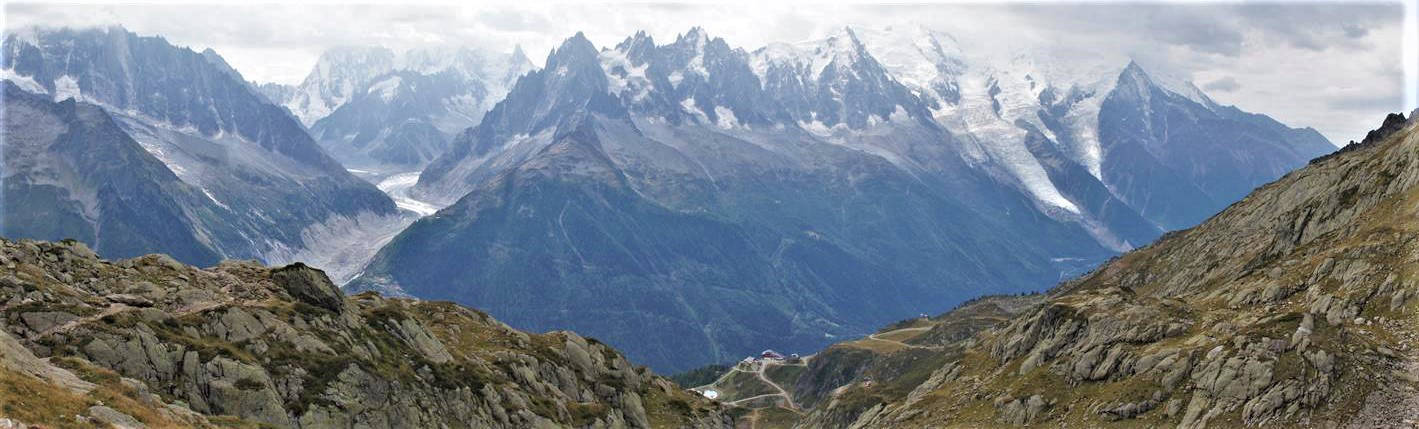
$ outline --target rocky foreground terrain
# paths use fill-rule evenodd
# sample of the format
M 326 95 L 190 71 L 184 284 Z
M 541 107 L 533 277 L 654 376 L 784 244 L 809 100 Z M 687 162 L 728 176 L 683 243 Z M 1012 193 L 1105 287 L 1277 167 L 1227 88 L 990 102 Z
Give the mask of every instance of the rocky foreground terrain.
M 346 297 L 320 271 L 298 264 L 271 269 L 252 262 L 228 262 L 200 270 L 158 254 L 120 261 L 99 260 L 84 244 L 0 240 L 0 371 L 0 427 L 349 427 L 722 427 L 729 423 L 721 407 L 627 361 L 620 353 L 596 341 L 566 332 L 530 334 L 514 330 L 482 313 L 450 303 L 385 298 L 369 293 Z

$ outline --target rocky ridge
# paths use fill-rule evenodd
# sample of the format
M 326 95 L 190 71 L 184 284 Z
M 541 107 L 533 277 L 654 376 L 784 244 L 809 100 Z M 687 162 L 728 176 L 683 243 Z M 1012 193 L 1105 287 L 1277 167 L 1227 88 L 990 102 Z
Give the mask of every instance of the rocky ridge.
M 119 427 L 262 426 L 316 428 L 331 427 L 725 427 L 721 408 L 630 362 L 610 347 L 569 332 L 529 334 L 511 329 L 483 313 L 449 303 L 384 298 L 370 292 L 346 298 L 320 271 L 298 264 L 271 269 L 252 262 L 226 262 L 201 271 L 159 254 L 118 261 L 101 260 L 81 242 L 0 241 L 0 370 L 0 411 L 12 421 L 52 427 L 85 427 L 102 421 Z M 56 409 L 54 413 L 23 413 L 36 402 Z
M 841 426 L 843 417 L 831 413 L 846 413 L 853 417 L 861 410 L 855 404 L 870 403 L 875 399 L 901 397 L 917 393 L 913 390 L 933 377 L 935 369 L 959 359 L 963 351 L 974 344 L 974 334 L 999 325 L 1042 302 L 1043 294 L 985 296 L 971 300 L 942 315 L 908 319 L 895 323 L 861 339 L 836 344 L 816 354 L 782 361 L 770 360 L 738 363 L 708 383 L 692 389 L 701 392 L 714 390 L 719 400 L 733 407 L 730 412 L 740 427 L 791 427 L 813 416 L 815 428 Z
M 971 340 L 959 358 L 936 366 L 929 377 L 905 395 L 868 391 L 817 408 L 801 423 L 807 427 L 903 427 L 1005 425 L 1170 426 L 1185 428 L 1273 425 L 1332 427 L 1412 427 L 1419 418 L 1419 328 L 1419 283 L 1415 282 L 1419 230 L 1412 221 L 1419 197 L 1418 138 L 1414 125 L 1393 116 L 1363 144 L 1324 159 L 1261 188 L 1198 227 L 1168 235 L 1155 244 L 1124 255 L 1081 278 L 1056 287 L 1044 302 Z

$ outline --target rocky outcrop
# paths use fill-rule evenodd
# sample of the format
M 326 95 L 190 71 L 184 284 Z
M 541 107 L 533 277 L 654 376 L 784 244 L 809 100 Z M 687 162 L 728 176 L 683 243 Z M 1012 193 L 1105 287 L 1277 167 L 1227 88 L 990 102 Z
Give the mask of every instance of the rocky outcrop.
M 1000 413 L 998 419 L 1001 423 L 1016 425 L 1022 425 L 1033 422 L 1040 418 L 1051 404 L 1040 395 L 1036 394 L 1025 398 L 999 398 L 994 402 Z
M 718 427 L 727 425 L 719 407 L 631 363 L 610 347 L 566 331 L 535 335 L 516 331 L 482 313 L 449 303 L 384 298 L 370 292 L 345 298 L 320 271 L 298 264 L 271 270 L 253 262 L 226 262 L 202 271 L 156 255 L 121 261 L 100 261 L 80 243 L 2 242 L 0 251 L 0 322 L 5 327 L 0 345 L 69 364 L 81 374 L 103 372 L 125 381 L 116 385 L 149 404 L 126 410 L 102 402 L 86 403 L 78 415 L 119 427 L 172 426 L 149 411 L 174 404 L 196 416 L 231 416 L 244 422 L 282 427 Z M 41 372 L 33 375 L 51 384 L 79 388 L 102 383 L 82 380 Z M 40 358 L 6 353 L 3 359 L 30 368 Z
M 343 309 L 344 301 L 344 295 L 323 273 L 302 263 L 298 262 L 290 265 L 272 270 L 271 275 L 272 281 L 281 286 L 291 295 L 298 300 L 332 311 L 338 312 Z
M 142 428 L 147 426 L 128 413 L 143 414 L 148 422 L 159 427 L 210 427 L 210 421 L 180 404 L 167 403 L 160 397 L 149 392 L 145 384 L 129 378 L 116 376 L 109 372 L 71 361 L 62 362 L 64 367 L 57 366 L 48 359 L 40 359 L 7 331 L 0 329 L 0 387 L 0 415 L 0 429 L 43 428 L 47 425 L 64 426 L 76 423 L 121 428 Z M 76 250 L 88 250 L 78 243 Z M 74 372 L 79 371 L 85 378 Z
M 962 343 L 962 352 L 945 362 L 903 368 L 904 375 L 931 369 L 933 374 L 907 394 L 879 392 L 875 406 L 853 408 L 839 400 L 811 413 L 864 427 L 981 426 L 999 425 L 1232 427 L 1237 426 L 1412 427 L 1419 414 L 1419 270 L 1419 227 L 1412 221 L 1419 198 L 1419 131 L 1400 115 L 1393 115 L 1366 141 L 1265 186 L 1197 227 L 1165 236 L 1154 244 L 1122 256 L 1079 279 L 1059 285 L 1042 303 Z
M 869 428 L 881 425 L 882 414 L 891 411 L 890 407 L 907 407 L 927 399 L 933 392 L 945 385 L 957 382 L 962 368 L 956 364 L 964 351 L 974 344 L 975 335 L 1004 323 L 1011 317 L 1026 312 L 1043 301 L 1043 295 L 986 296 L 971 300 L 944 314 L 927 319 L 908 319 L 883 329 L 867 339 L 835 345 L 811 357 L 806 369 L 796 378 L 793 390 L 795 402 L 809 409 L 800 422 L 800 427 L 840 427 Z M 995 404 L 1004 413 L 1000 421 L 988 425 L 1019 421 L 1023 423 L 1035 420 L 1047 405 L 1042 399 L 1000 397 Z M 881 339 L 914 331 L 921 333 L 902 340 L 896 347 L 880 348 L 892 342 Z M 916 416 L 910 412 L 892 416 L 893 421 L 903 421 Z M 891 403 L 900 399 L 905 405 Z
M 57 387 L 78 393 L 85 393 L 95 389 L 95 384 L 83 380 L 66 370 L 54 366 L 43 360 L 38 358 L 8 333 L 0 332 L 0 367 L 42 380 Z

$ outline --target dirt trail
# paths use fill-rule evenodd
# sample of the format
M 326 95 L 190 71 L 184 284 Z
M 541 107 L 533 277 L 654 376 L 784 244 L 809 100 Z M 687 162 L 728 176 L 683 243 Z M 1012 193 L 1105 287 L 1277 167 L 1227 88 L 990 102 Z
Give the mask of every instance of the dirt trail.
M 755 409 L 748 415 L 748 429 L 757 429 L 760 418 L 761 409 Z
M 702 391 L 713 387 L 724 381 L 734 373 L 737 372 L 744 372 L 739 370 L 737 365 L 730 368 L 730 370 L 725 373 L 720 377 L 712 382 L 708 384 L 692 388 L 691 390 Z
M 785 400 L 790 409 L 797 411 L 799 409 L 792 397 L 788 392 L 776 383 L 771 380 L 765 375 L 765 371 L 768 365 L 767 363 L 759 365 L 758 371 L 754 371 L 758 378 L 763 382 L 776 389 Z
M 905 343 L 900 341 L 882 338 L 879 338 L 878 335 L 887 335 L 900 332 L 909 331 L 922 331 L 929 330 L 933 327 L 916 327 L 912 328 L 904 328 L 886 332 L 870 334 L 866 339 L 869 340 L 884 342 L 908 348 L 935 350 L 941 350 L 945 348 L 941 346 L 924 346 Z
M 734 405 L 739 405 L 739 404 L 751 401 L 768 397 L 782 396 L 782 393 L 769 393 L 765 394 L 762 394 L 750 397 L 727 402 L 725 404 Z

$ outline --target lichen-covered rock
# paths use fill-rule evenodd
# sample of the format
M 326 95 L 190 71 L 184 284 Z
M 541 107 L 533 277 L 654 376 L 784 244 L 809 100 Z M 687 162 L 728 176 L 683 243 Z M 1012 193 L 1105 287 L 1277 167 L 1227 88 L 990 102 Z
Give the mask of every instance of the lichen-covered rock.
M 998 421 L 1015 425 L 1023 425 L 1036 421 L 1051 404 L 1040 395 L 1036 394 L 1025 398 L 1001 398 L 996 401 L 999 416 Z
M 142 429 L 147 427 L 132 416 L 127 415 L 108 407 L 100 405 L 96 405 L 88 408 L 88 414 L 96 421 L 107 425 L 117 429 Z

